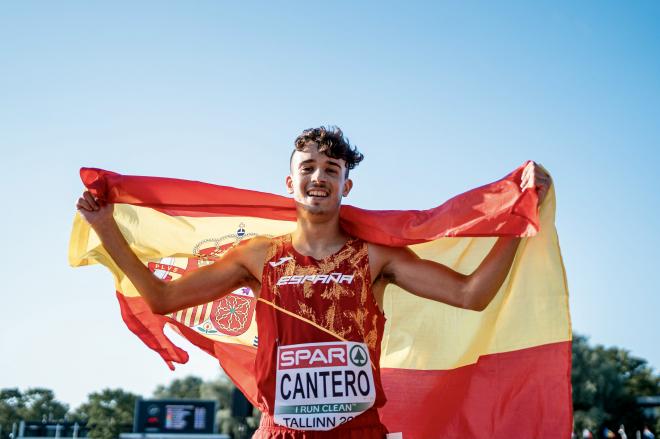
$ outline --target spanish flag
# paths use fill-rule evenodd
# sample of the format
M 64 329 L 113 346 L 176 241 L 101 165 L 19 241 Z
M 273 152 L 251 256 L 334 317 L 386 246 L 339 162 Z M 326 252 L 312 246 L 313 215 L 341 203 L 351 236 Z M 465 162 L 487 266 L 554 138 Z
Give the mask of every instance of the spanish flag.
M 499 236 L 523 237 L 510 273 L 494 299 L 483 312 L 464 310 L 414 296 L 391 284 L 385 292 L 384 309 L 387 320 L 382 347 L 381 370 L 387 401 L 380 414 L 389 431 L 403 433 L 403 439 L 447 439 L 490 438 L 524 439 L 570 437 L 572 426 L 570 374 L 571 358 L 571 332 L 566 281 L 555 226 L 555 195 L 552 187 L 539 211 L 534 189 L 519 189 L 523 165 L 502 179 L 460 195 L 433 209 L 414 211 L 372 211 L 346 205 L 341 207 L 341 226 L 348 233 L 371 242 L 393 246 L 408 246 L 422 258 L 434 260 L 465 274 L 477 267 Z M 85 186 L 98 198 L 115 204 L 114 216 L 129 245 L 156 276 L 171 281 L 219 258 L 231 246 L 257 235 L 276 236 L 294 231 L 296 215 L 294 202 L 289 197 L 177 179 L 123 175 L 98 169 L 83 168 L 80 175 Z M 75 216 L 68 257 L 72 267 L 101 263 L 113 272 L 122 317 L 129 329 L 169 364 L 187 362 L 187 353 L 172 343 L 162 332 L 166 324 L 218 360 L 226 373 L 250 400 L 255 401 L 254 361 L 259 338 L 254 316 L 256 297 L 251 290 L 245 287 L 217 300 L 164 316 L 153 314 L 131 283 L 108 256 L 94 232 L 79 215 Z

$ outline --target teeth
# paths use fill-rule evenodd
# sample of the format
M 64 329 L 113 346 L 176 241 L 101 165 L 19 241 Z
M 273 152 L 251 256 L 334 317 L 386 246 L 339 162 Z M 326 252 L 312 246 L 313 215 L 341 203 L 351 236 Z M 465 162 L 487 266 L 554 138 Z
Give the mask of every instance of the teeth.
M 323 191 L 313 190 L 309 191 L 308 190 L 308 195 L 312 196 L 325 197 L 327 196 L 327 193 Z

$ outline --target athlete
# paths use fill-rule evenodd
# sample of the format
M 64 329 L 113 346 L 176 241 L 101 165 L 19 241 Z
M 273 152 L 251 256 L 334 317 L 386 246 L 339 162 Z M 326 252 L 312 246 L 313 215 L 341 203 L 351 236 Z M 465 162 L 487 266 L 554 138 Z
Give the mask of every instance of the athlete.
M 113 218 L 113 206 L 95 198 L 87 190 L 78 201 L 77 208 L 98 235 L 108 253 L 136 287 L 155 314 L 167 314 L 189 307 L 211 302 L 241 287 L 249 287 L 258 298 L 256 314 L 259 336 L 256 364 L 259 409 L 263 412 L 261 424 L 254 438 L 383 438 L 387 432 L 380 422 L 376 409 L 386 403 L 378 367 L 385 318 L 382 311 L 383 294 L 387 284 L 393 283 L 415 295 L 465 309 L 480 311 L 488 306 L 507 276 L 519 244 L 520 238 L 499 238 L 476 270 L 466 276 L 436 262 L 421 259 L 406 247 L 389 247 L 366 242 L 346 234 L 340 226 L 339 213 L 342 199 L 350 194 L 353 183 L 348 174 L 364 157 L 351 145 L 338 127 L 306 129 L 296 140 L 285 187 L 296 203 L 297 228 L 289 235 L 274 238 L 256 237 L 230 249 L 217 261 L 175 281 L 166 282 L 154 276 L 132 251 Z M 551 184 L 550 177 L 534 162 L 523 171 L 521 188 L 536 188 L 541 203 Z

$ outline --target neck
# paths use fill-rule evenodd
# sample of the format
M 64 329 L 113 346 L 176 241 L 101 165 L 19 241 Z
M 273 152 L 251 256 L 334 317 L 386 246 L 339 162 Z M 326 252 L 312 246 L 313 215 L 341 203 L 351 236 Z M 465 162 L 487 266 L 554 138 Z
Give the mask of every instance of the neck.
M 292 234 L 292 243 L 296 249 L 300 253 L 320 259 L 336 252 L 343 246 L 348 238 L 348 235 L 341 230 L 339 223 L 339 210 L 333 215 L 328 217 L 324 215 L 317 215 L 298 210 L 297 228 Z

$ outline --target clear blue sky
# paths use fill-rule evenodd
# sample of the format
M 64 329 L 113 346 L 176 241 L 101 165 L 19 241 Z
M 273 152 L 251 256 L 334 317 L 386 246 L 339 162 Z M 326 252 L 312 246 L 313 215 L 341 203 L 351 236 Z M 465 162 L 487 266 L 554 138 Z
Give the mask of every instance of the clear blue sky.
M 356 185 L 347 202 L 366 208 L 429 208 L 465 190 L 501 177 L 529 158 L 542 163 L 554 175 L 558 199 L 557 224 L 568 274 L 574 329 L 597 343 L 622 346 L 660 367 L 659 319 L 660 215 L 657 174 L 660 163 L 660 2 L 533 2 L 478 3 L 310 2 L 168 2 L 67 2 L 8 1 L 0 3 L 0 182 L 4 207 L 2 216 L 2 315 L 0 322 L 0 387 L 46 386 L 55 390 L 57 398 L 76 406 L 88 393 L 106 387 L 121 387 L 146 395 L 172 378 L 194 373 L 210 379 L 218 373 L 213 358 L 194 353 L 192 362 L 173 373 L 121 323 L 110 276 L 103 268 L 70 269 L 65 256 L 75 201 L 82 189 L 77 173 L 80 166 L 96 166 L 124 173 L 185 178 L 285 194 L 283 182 L 293 139 L 302 129 L 323 124 L 338 124 L 367 157 L 353 175 Z

